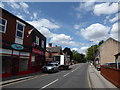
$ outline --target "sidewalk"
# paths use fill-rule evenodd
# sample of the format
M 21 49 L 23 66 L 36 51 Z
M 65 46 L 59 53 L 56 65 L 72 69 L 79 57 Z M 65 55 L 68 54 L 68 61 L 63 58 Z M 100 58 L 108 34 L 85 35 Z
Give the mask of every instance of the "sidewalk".
M 0 82 L 0 86 L 2 83 L 2 85 L 7 84 L 13 82 L 19 81 L 31 78 L 37 75 L 42 75 L 44 73 L 40 72 L 36 72 L 36 73 L 27 74 L 25 75 L 15 76 L 4 78 L 2 78 L 2 82 Z
M 88 69 L 89 73 L 89 79 L 91 84 L 91 88 L 94 88 L 92 89 L 97 88 L 106 88 L 104 89 L 108 88 L 112 90 L 114 87 L 115 90 L 119 90 L 117 87 L 103 77 L 100 73 L 100 71 L 97 71 L 93 65 L 89 65 L 89 69 L 88 67 L 89 71 Z

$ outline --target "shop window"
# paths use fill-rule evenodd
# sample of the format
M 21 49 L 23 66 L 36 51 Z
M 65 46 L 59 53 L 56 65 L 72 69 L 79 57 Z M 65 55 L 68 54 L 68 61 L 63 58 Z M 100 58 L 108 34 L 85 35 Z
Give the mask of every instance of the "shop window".
M 19 69 L 20 71 L 24 71 L 28 70 L 28 59 L 20 59 L 20 63 L 19 61 L 20 65 L 19 63 Z
M 44 41 L 42 39 L 42 42 L 41 47 L 44 48 Z
M 6 31 L 7 20 L 6 20 L 2 18 L 0 18 L 0 32 L 1 32 L 5 33 Z
M 36 36 L 36 44 L 39 45 L 39 38 L 40 37 Z
M 5 73 L 10 73 L 10 64 L 11 58 L 6 56 L 3 56 L 2 59 L 2 71 L 3 75 Z
M 35 65 L 35 56 L 32 56 L 32 61 L 31 59 L 32 67 Z
M 21 23 L 23 22 L 17 21 L 16 33 L 16 37 L 22 39 L 23 39 L 24 34 L 24 30 L 25 24 Z

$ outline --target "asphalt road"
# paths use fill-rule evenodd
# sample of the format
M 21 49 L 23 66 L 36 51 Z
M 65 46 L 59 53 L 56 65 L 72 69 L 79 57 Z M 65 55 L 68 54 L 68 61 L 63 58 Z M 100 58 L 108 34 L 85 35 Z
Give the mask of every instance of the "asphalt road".
M 63 70 L 56 73 L 47 74 L 47 73 L 41 75 L 37 75 L 29 79 L 16 82 L 11 83 L 3 86 L 3 88 L 36 88 L 34 89 L 39 90 L 47 88 L 90 88 L 89 80 L 87 72 L 88 68 L 88 64 L 82 63 L 80 64 L 78 64 L 70 66 L 70 70 Z

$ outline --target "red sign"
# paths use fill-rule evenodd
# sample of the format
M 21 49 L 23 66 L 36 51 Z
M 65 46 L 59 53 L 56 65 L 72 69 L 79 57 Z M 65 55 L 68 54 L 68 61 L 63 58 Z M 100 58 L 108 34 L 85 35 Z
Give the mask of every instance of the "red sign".
M 44 55 L 43 51 L 41 51 L 37 49 L 33 48 L 32 51 L 32 52 L 40 55 Z

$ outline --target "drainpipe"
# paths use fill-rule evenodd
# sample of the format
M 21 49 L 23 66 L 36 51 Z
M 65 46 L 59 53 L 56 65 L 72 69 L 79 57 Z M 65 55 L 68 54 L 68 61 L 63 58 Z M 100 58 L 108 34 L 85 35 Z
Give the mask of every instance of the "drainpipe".
M 117 55 L 115 56 L 116 60 L 115 59 L 116 63 L 117 69 L 119 69 L 118 60 L 118 56 Z

